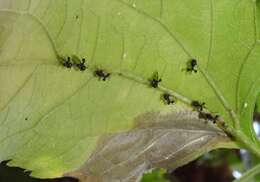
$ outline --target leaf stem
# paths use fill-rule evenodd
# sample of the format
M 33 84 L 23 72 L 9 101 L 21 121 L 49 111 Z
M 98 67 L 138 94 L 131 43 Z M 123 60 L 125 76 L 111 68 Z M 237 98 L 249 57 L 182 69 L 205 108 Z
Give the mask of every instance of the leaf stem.
M 256 155 L 256 156 L 260 157 L 260 151 L 259 147 L 258 147 L 253 143 L 251 141 L 244 133 L 239 130 L 234 129 L 230 127 L 229 127 L 225 129 L 224 130 L 231 134 L 231 135 L 235 137 L 234 138 L 240 142 L 242 143 L 245 148 L 246 149 L 250 151 Z
M 242 177 L 233 181 L 234 182 L 246 182 L 253 178 L 253 177 L 259 173 L 260 173 L 260 164 L 258 164 L 246 172 L 244 173 Z

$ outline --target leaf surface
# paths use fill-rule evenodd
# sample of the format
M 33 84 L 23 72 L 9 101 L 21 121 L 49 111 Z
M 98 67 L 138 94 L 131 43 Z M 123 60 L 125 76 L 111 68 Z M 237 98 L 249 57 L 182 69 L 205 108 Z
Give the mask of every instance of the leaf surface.
M 135 129 L 139 118 L 151 112 L 155 118 L 162 118 L 190 112 L 189 104 L 193 99 L 206 103 L 207 109 L 213 113 L 219 113 L 229 126 L 233 126 L 238 121 L 242 131 L 254 145 L 259 146 L 259 142 L 254 134 L 251 121 L 256 98 L 260 90 L 259 33 L 259 1 L 243 0 L 198 0 L 192 2 L 188 0 L 159 0 L 151 2 L 143 0 L 136 1 L 114 0 L 0 0 L 0 7 L 0 115 L 0 160 L 12 159 L 9 165 L 20 166 L 32 171 L 32 175 L 38 177 L 55 177 L 74 171 L 91 159 L 95 159 L 95 151 L 100 148 L 100 141 L 110 135 L 127 144 L 136 141 L 131 138 L 119 138 L 125 135 L 136 135 L 138 139 L 149 134 L 149 128 L 139 134 Z M 221 138 L 215 128 L 202 122 L 203 142 L 187 149 L 199 149 L 193 155 L 182 156 L 180 164 L 187 162 L 207 150 L 226 145 L 226 137 Z M 175 153 L 181 145 L 195 141 L 199 137 L 188 130 L 189 141 L 173 132 L 174 139 L 159 140 L 167 152 Z M 56 56 L 68 57 L 73 55 L 86 59 L 89 68 L 83 72 L 62 67 Z M 104 69 L 112 74 L 105 83 L 92 75 L 96 68 Z M 158 72 L 162 80 L 158 89 L 150 88 L 148 81 L 154 72 Z M 185 70 L 188 61 L 193 58 L 198 60 L 198 73 L 187 74 Z M 167 106 L 160 97 L 166 91 L 177 97 L 177 104 Z M 202 123 L 196 124 L 198 119 L 193 116 L 180 128 L 187 129 L 191 121 L 198 128 Z M 179 120 L 173 117 L 170 129 L 175 132 Z M 175 148 L 167 148 L 167 142 L 177 142 Z M 120 153 L 116 147 L 109 150 L 116 154 Z M 145 145 L 158 135 L 152 135 Z M 209 138 L 207 131 L 215 130 Z M 163 125 L 166 119 L 157 119 Z M 103 143 L 102 147 L 106 147 L 108 143 Z M 166 157 L 163 153 L 160 157 Z M 152 166 L 146 166 L 145 170 Z

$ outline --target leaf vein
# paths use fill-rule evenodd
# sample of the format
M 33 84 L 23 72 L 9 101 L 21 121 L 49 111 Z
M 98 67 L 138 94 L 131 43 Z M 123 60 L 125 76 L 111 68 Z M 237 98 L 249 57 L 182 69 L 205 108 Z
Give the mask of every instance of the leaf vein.
M 139 14 L 142 15 L 147 18 L 151 20 L 161 26 L 161 28 L 163 28 L 170 36 L 180 47 L 185 53 L 185 54 L 191 58 L 193 57 L 190 52 L 186 49 L 183 43 L 174 35 L 172 31 L 170 31 L 168 27 L 159 20 L 155 18 L 143 11 L 139 9 L 133 7 L 126 3 L 121 0 L 115 0 L 126 7 L 135 11 Z

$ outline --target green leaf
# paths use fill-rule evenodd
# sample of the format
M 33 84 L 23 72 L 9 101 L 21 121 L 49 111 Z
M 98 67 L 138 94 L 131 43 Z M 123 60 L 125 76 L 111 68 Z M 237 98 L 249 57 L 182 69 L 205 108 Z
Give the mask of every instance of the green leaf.
M 250 147 L 257 153 L 260 147 L 259 142 L 252 128 L 252 115 L 256 99 L 260 89 L 259 71 L 260 67 L 259 57 L 260 49 L 258 24 L 260 16 L 259 1 L 245 0 L 200 0 L 196 1 L 184 0 L 147 1 L 105 0 L 0 0 L 0 120 L 0 160 L 13 159 L 8 165 L 19 166 L 32 171 L 32 175 L 38 177 L 55 177 L 78 171 L 84 176 L 89 175 L 86 169 L 110 169 L 114 162 L 105 160 L 98 165 L 85 166 L 85 162 L 97 158 L 94 154 L 112 142 L 110 136 L 121 139 L 112 148 L 108 147 L 104 151 L 113 151 L 116 155 L 124 147 L 126 152 L 120 159 L 126 160 L 132 146 L 127 137 L 122 139 L 121 135 L 135 133 L 137 126 L 154 121 L 154 119 L 139 119 L 152 115 L 166 130 L 165 123 L 172 121 L 169 130 L 174 131 L 179 128 L 186 132 L 173 138 L 167 137 L 154 146 L 174 151 L 166 151 L 155 156 L 162 159 L 170 153 L 183 154 L 178 166 L 191 160 L 204 152 L 217 147 L 233 147 L 222 132 L 198 119 L 197 112 L 190 112 L 190 104 L 193 99 L 206 103 L 207 109 L 212 113 L 218 113 L 231 129 L 239 133 L 237 140 Z M 57 57 L 74 56 L 87 59 L 88 70 L 82 72 L 74 68 L 68 69 L 62 66 Z M 176 105 L 166 105 L 160 98 L 165 91 L 177 97 Z M 192 57 L 198 60 L 198 72 L 189 74 L 184 70 Z M 150 88 L 148 81 L 156 71 L 162 79 L 158 89 Z M 110 77 L 104 82 L 93 76 L 93 72 L 98 68 L 110 73 Z M 148 150 L 150 140 L 145 141 L 147 148 L 136 147 L 135 153 Z M 157 137 L 156 133 L 141 133 L 137 139 L 143 136 L 152 138 Z M 150 164 L 132 176 L 138 177 L 141 172 L 155 166 Z M 167 141 L 175 144 L 174 148 L 167 148 Z M 127 168 L 123 168 L 120 177 L 127 172 Z M 184 126 L 177 123 L 184 119 Z M 116 165 L 122 162 L 128 163 L 130 161 L 117 161 Z M 145 130 L 150 129 L 150 125 L 145 125 Z M 176 156 L 171 156 L 167 164 Z M 190 140 L 184 140 L 186 134 Z M 199 129 L 199 133 L 191 131 Z M 103 177 L 98 172 L 97 177 Z M 190 122 L 193 128 L 189 128 Z M 134 165 L 130 165 L 132 170 Z
M 256 108 L 255 112 L 258 113 L 260 113 L 260 96 L 258 96 L 258 99 L 256 101 Z
M 160 170 L 156 170 L 152 171 L 149 173 L 145 174 L 143 178 L 142 177 L 142 182 L 168 182 L 168 180 L 166 180 L 164 176 L 166 172 L 165 170 L 161 169 Z

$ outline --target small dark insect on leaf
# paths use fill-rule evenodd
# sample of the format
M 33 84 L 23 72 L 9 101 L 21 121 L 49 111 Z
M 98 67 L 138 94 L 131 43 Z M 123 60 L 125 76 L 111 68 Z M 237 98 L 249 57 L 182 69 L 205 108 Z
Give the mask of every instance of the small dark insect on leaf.
M 164 93 L 163 95 L 163 99 L 166 104 L 169 105 L 175 103 L 175 100 L 173 96 L 167 93 Z
M 221 126 L 222 128 L 226 129 L 227 126 L 225 122 L 223 121 L 225 120 L 219 119 L 219 115 L 218 117 L 217 124 Z
M 219 118 L 219 115 L 217 115 L 213 116 L 212 114 L 203 112 L 199 112 L 199 115 L 198 115 L 200 119 L 203 119 L 207 121 L 211 121 L 215 124 Z
M 106 81 L 107 78 L 110 77 L 111 74 L 103 70 L 99 69 L 98 69 L 94 71 L 94 76 L 98 77 L 100 81 L 102 79 L 104 81 Z
M 85 71 L 87 67 L 85 64 L 86 61 L 85 58 L 81 58 L 83 59 L 81 61 L 77 56 L 73 55 L 72 58 L 73 61 L 75 66 L 81 71 Z
M 25 120 L 27 121 L 28 119 L 26 116 Z
M 163 79 L 159 78 L 158 72 L 156 72 L 152 75 L 154 76 L 149 80 L 150 82 L 150 86 L 154 88 L 157 88 L 159 84 L 162 80 Z
M 71 68 L 73 65 L 73 64 L 70 57 L 66 57 L 68 58 L 66 59 L 59 57 L 60 61 L 63 66 L 67 68 Z
M 205 107 L 206 109 L 205 104 L 206 103 L 202 102 L 196 101 L 192 101 L 191 105 L 195 110 L 200 111 L 202 111 Z
M 86 68 L 85 61 L 86 63 L 85 58 L 83 58 L 81 62 L 75 65 L 80 69 L 78 70 L 82 71 L 86 70 L 87 66 Z
M 219 121 L 220 116 L 219 115 L 215 115 L 213 118 L 213 122 L 214 124 L 217 123 L 218 119 Z
M 197 73 L 197 69 L 196 68 L 197 64 L 197 60 L 196 59 L 192 59 L 187 62 L 187 66 L 186 71 L 192 73 L 192 72 Z

